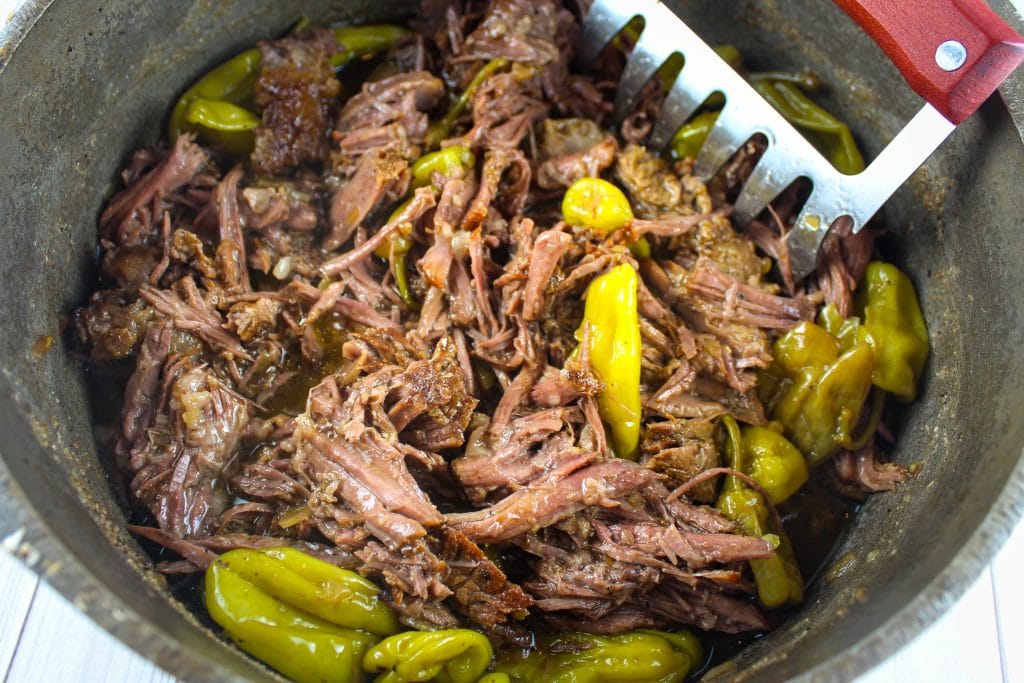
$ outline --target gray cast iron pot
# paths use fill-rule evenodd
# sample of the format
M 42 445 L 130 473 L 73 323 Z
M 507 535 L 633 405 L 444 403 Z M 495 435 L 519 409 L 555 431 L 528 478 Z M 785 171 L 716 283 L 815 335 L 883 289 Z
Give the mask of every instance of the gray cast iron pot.
M 0 33 L 0 245 L 3 299 L 0 305 L 0 539 L 103 627 L 163 668 L 188 681 L 264 679 L 271 674 L 211 633 L 162 590 L 162 581 L 130 535 L 96 450 L 82 366 L 59 339 L 62 317 L 84 300 L 95 282 L 94 251 L 96 216 L 116 185 L 116 173 L 133 149 L 156 142 L 165 113 L 179 91 L 206 68 L 263 38 L 278 34 L 302 14 L 321 20 L 379 20 L 402 17 L 412 5 L 397 0 L 314 2 L 91 0 L 27 0 Z M 1006 105 L 996 97 L 965 125 L 886 207 L 883 220 L 891 227 L 890 254 L 914 276 L 929 325 L 933 347 L 920 400 L 907 411 L 894 455 L 899 462 L 921 464 L 918 476 L 895 493 L 875 496 L 867 503 L 833 555 L 855 558 L 831 582 L 815 581 L 798 616 L 742 653 L 723 677 L 849 679 L 886 657 L 947 608 L 983 568 L 1020 514 L 1024 488 L 1024 237 L 1019 214 L 1024 146 Z M 877 152 L 919 104 L 878 50 L 830 3 L 817 0 L 685 1 L 670 3 L 709 41 L 738 43 L 755 66 L 817 69 L 833 88 L 831 105 L 848 119 L 870 153 Z M 54 350 L 37 360 L 31 349 L 40 334 L 58 337 Z M 1010 111 L 1024 107 L 1024 89 L 1004 88 Z M 1004 1 L 996 9 L 1013 16 Z

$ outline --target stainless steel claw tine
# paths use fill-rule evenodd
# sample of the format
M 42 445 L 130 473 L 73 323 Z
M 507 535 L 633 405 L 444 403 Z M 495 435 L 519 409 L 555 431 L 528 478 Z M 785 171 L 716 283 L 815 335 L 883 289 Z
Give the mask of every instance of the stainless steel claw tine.
M 630 111 L 642 89 L 650 80 L 664 61 L 659 56 L 644 49 L 644 37 L 647 33 L 646 29 L 636 44 L 620 78 L 613 113 L 613 117 L 616 122 L 621 122 Z
M 754 133 L 759 131 L 759 126 L 754 122 L 749 121 L 745 112 L 733 102 L 727 100 L 726 104 L 709 134 L 697 158 L 694 170 L 695 175 L 703 181 L 709 181 L 729 159 Z
M 649 147 L 659 152 L 667 147 L 675 134 L 700 107 L 713 90 L 713 86 L 709 87 L 696 69 L 687 70 L 685 62 L 683 68 L 667 96 L 650 138 Z
M 740 226 L 744 226 L 757 216 L 774 199 L 799 177 L 798 173 L 788 169 L 784 158 L 785 152 L 775 145 L 770 145 L 753 170 L 735 201 L 731 217 L 734 223 Z
M 583 30 L 576 58 L 577 62 L 584 68 L 593 63 L 601 52 L 616 35 L 639 13 L 632 3 L 612 2 L 598 2 L 593 4 L 583 25 Z

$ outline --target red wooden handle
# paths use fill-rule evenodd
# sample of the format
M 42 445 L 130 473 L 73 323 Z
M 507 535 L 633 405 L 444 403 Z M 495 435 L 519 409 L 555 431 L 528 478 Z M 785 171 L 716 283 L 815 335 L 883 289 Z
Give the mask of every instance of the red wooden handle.
M 958 124 L 970 116 L 1024 59 L 1024 40 L 981 0 L 835 0 L 887 53 L 912 88 L 953 123 Z M 946 41 L 956 41 L 966 49 L 966 61 L 953 71 L 944 70 L 937 62 L 937 50 Z M 947 67 L 956 62 L 954 50 L 946 59 Z

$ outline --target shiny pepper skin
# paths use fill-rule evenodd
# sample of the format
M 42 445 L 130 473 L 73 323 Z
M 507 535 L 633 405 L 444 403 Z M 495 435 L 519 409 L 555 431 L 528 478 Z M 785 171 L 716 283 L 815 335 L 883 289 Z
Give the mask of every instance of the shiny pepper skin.
M 527 656 L 507 656 L 496 663 L 495 670 L 508 676 L 507 680 L 516 683 L 530 683 L 542 681 L 546 683 L 677 683 L 684 680 L 689 671 L 701 662 L 701 646 L 696 637 L 685 631 L 672 633 L 649 630 L 639 630 L 634 632 L 611 636 L 576 633 L 563 634 L 544 640 Z
M 224 554 L 211 564 L 205 575 L 205 603 L 211 616 L 241 649 L 297 682 L 332 681 L 347 683 L 365 680 L 361 664 L 364 652 L 382 636 L 398 631 L 400 626 L 388 607 L 378 600 L 376 586 L 358 575 L 290 548 L 275 548 L 262 550 L 237 549 Z
M 786 436 L 804 453 L 811 468 L 823 463 L 842 447 L 854 441 L 854 431 L 872 386 L 872 376 L 875 366 L 875 356 L 867 343 L 855 343 L 844 352 L 838 340 L 822 327 L 810 322 L 804 322 L 778 339 L 773 348 L 774 363 L 787 377 L 788 383 L 777 398 L 772 410 L 772 417 L 783 424 Z
M 598 396 L 598 406 L 602 418 L 610 428 L 612 445 L 616 456 L 635 459 L 639 438 L 641 419 L 640 386 L 641 356 L 641 340 L 637 299 L 638 277 L 635 269 L 629 263 L 619 265 L 593 280 L 587 292 L 583 322 L 577 334 L 578 342 L 584 339 L 583 326 L 587 327 L 589 363 L 604 385 Z
M 905 401 L 911 401 L 915 398 L 918 381 L 929 353 L 929 339 L 926 325 L 913 284 L 907 276 L 891 264 L 875 261 L 869 264 L 863 280 L 861 298 L 863 309 L 865 338 L 874 353 L 875 367 L 872 378 L 875 385 Z
M 621 190 L 611 183 L 599 178 L 587 177 L 577 181 L 570 186 L 563 197 L 562 208 L 563 218 L 571 225 L 583 226 L 604 234 L 613 232 L 630 224 L 634 217 L 629 201 Z
M 803 597 L 803 582 L 788 535 L 780 528 L 771 533 L 768 526 L 769 511 L 763 496 L 736 476 L 726 475 L 716 507 L 724 516 L 736 523 L 742 533 L 749 536 L 768 537 L 774 536 L 779 539 L 771 558 L 753 560 L 749 562 L 756 584 L 760 601 L 765 607 L 771 609 L 799 603 Z M 723 421 L 726 431 L 724 458 L 726 466 L 753 477 L 749 455 L 760 450 L 760 445 L 751 448 L 746 445 L 740 429 L 731 416 L 724 416 Z M 755 437 L 768 441 L 769 437 L 761 433 L 755 433 Z
M 172 142 L 181 134 L 188 131 L 197 132 L 206 143 L 222 145 L 230 154 L 243 155 L 251 151 L 254 139 L 251 131 L 259 126 L 260 117 L 247 109 L 253 99 L 256 79 L 260 71 L 262 55 L 258 48 L 251 48 L 224 62 L 205 74 L 183 93 L 176 103 L 168 122 L 168 137 Z M 340 67 L 358 57 L 386 50 L 410 32 L 405 28 L 386 24 L 341 27 L 332 29 L 340 50 L 330 58 L 333 66 Z
M 747 426 L 741 430 L 742 445 L 747 473 L 764 489 L 773 504 L 779 505 L 795 493 L 807 482 L 809 475 L 807 464 L 803 454 L 787 439 L 780 433 L 769 427 Z
M 493 651 L 489 641 L 481 633 L 466 629 L 455 629 L 426 632 L 405 632 L 389 637 L 367 651 L 363 660 L 363 667 L 367 672 L 380 674 L 374 679 L 374 683 L 412 683 L 430 681 L 441 683 L 476 683 L 484 673 L 491 662 Z

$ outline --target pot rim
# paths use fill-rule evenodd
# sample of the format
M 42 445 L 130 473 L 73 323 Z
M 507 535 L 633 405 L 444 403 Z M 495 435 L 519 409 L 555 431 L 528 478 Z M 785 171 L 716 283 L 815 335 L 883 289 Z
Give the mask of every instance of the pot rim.
M 14 391 L 0 392 L 0 414 L 17 435 L 0 446 L 0 550 L 13 554 L 105 630 L 136 652 L 166 670 L 187 668 L 198 680 L 227 680 L 234 677 L 228 671 L 188 650 L 159 624 L 150 623 L 93 576 L 53 531 L 50 523 L 27 499 L 7 468 L 3 451 L 21 436 L 38 448 L 24 415 L 24 406 L 17 404 Z M 1024 515 L 1024 450 L 1006 484 L 966 543 L 960 548 L 948 565 L 880 628 L 847 649 L 832 656 L 794 679 L 798 681 L 850 680 L 881 663 L 921 633 L 952 606 L 976 580 Z M 7 18 L 0 18 L 0 77 L 23 39 L 55 0 L 15 0 Z M 1024 67 L 1011 76 L 1000 89 L 1001 98 L 1024 144 Z M 990 0 L 991 7 L 1019 31 L 1024 32 L 1024 20 L 1011 0 Z M 0 384 L 7 385 L 10 379 L 0 374 Z

